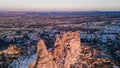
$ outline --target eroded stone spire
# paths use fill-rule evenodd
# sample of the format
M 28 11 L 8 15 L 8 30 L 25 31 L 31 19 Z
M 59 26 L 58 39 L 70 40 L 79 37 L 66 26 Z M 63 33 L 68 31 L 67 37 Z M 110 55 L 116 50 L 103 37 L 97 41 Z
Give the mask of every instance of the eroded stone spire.
M 80 54 L 80 49 L 81 51 L 80 47 L 81 49 L 80 40 L 80 36 L 78 32 L 66 32 L 68 33 L 64 33 L 61 35 L 57 35 L 55 44 L 54 45 L 55 47 L 53 51 L 52 52 L 53 58 L 54 56 L 54 61 L 58 64 L 59 68 L 70 68 L 70 65 L 75 64 L 75 63 L 77 60 L 78 55 Z
M 54 61 L 53 61 L 51 56 L 48 52 L 44 42 L 45 41 L 41 40 L 37 43 L 37 57 L 36 61 L 35 61 L 29 65 L 29 68 L 57 68 L 57 66 Z

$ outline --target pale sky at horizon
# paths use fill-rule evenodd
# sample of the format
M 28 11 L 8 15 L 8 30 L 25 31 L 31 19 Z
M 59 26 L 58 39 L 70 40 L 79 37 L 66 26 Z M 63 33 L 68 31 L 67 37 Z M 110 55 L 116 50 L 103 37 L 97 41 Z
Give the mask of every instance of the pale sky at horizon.
M 13 11 L 11 10 L 19 11 L 19 10 L 21 11 L 24 10 L 22 11 L 27 10 L 37 11 L 42 10 L 106 10 L 115 11 L 113 10 L 118 11 L 120 11 L 120 0 L 0 0 L 0 10 L 8 10 Z

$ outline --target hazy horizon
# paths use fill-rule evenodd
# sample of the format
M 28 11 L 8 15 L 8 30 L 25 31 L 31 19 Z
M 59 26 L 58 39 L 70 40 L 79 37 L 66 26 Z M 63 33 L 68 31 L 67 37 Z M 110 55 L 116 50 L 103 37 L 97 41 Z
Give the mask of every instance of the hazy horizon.
M 120 0 L 14 0 L 10 1 L 6 0 L 1 0 L 0 3 L 0 10 L 3 11 L 95 11 L 93 10 L 100 11 L 120 11 Z

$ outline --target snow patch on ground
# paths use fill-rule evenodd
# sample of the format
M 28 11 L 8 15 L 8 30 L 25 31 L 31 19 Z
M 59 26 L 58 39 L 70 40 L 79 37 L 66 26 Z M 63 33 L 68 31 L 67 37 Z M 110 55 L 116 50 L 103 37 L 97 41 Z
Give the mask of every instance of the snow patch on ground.
M 22 56 L 18 58 L 18 59 L 13 61 L 11 65 L 10 64 L 9 68 L 28 68 L 28 66 L 30 63 L 36 59 L 36 54 L 35 54 L 33 55 L 32 55 L 28 57 Z

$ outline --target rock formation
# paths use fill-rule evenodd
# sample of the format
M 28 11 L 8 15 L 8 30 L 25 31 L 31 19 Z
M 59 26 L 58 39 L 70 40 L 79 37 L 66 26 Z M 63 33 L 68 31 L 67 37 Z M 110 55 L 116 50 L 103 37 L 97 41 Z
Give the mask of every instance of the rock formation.
M 19 55 L 21 52 L 21 48 L 19 48 L 15 45 L 10 45 L 7 49 L 3 51 L 4 54 L 11 55 Z
M 79 56 L 81 49 L 80 40 L 80 36 L 78 32 L 66 32 L 68 33 L 63 33 L 63 35 L 57 35 L 55 44 L 54 45 L 55 48 L 54 49 L 52 52 L 52 54 L 54 58 L 53 58 L 56 63 L 58 64 L 59 68 L 70 68 L 70 65 L 72 65 L 77 61 L 77 57 Z
M 29 65 L 29 68 L 57 68 L 57 67 L 56 63 L 52 60 L 52 56 L 48 53 L 47 49 L 43 40 L 40 40 L 37 44 L 37 55 L 38 53 L 37 57 L 36 61 L 35 61 Z
M 10 45 L 10 46 L 9 48 L 8 46 L 7 53 L 11 55 L 16 54 L 14 55 L 20 54 L 21 51 L 20 48 L 19 48 L 15 45 Z
M 20 47 L 19 49 L 16 45 L 10 45 L 6 50 L 0 51 L 0 68 L 8 68 L 7 65 L 8 67 L 9 63 L 10 65 L 13 60 L 14 59 L 18 57 L 21 53 L 22 52 Z
M 52 51 L 48 52 L 48 51 L 45 44 L 43 40 L 40 40 L 37 45 L 37 52 L 38 56 L 36 60 L 37 61 L 32 62 L 29 66 L 29 68 L 101 68 L 101 67 L 105 68 L 109 68 L 118 67 L 117 65 L 118 64 L 113 61 L 112 60 L 109 56 L 102 51 L 101 50 L 100 48 L 95 48 L 91 46 L 85 44 L 81 44 L 80 40 L 80 36 L 78 32 L 69 32 L 61 34 L 60 34 L 56 36 L 56 40 L 54 45 L 54 49 Z

